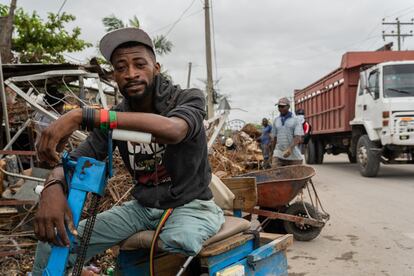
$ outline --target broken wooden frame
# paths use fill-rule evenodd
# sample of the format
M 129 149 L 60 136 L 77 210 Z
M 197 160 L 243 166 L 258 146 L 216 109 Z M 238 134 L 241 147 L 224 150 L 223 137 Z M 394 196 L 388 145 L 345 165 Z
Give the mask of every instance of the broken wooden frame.
M 207 145 L 209 150 L 210 150 L 215 141 L 224 125 L 229 115 L 229 110 L 226 110 L 221 113 L 222 114 L 217 115 L 214 117 L 207 120 L 207 124 L 208 122 L 209 126 L 213 126 L 214 131 L 208 141 L 208 143 Z
M 107 101 L 105 93 L 103 91 L 101 82 L 98 74 L 94 73 L 90 73 L 83 70 L 55 70 L 37 74 L 25 76 L 14 77 L 10 78 L 5 81 L 5 85 L 9 87 L 21 97 L 35 110 L 40 112 L 45 115 L 52 120 L 56 120 L 58 117 L 54 114 L 43 107 L 34 101 L 30 96 L 33 90 L 29 89 L 26 93 L 16 85 L 17 83 L 35 81 L 43 80 L 48 81 L 46 80 L 50 78 L 63 77 L 78 77 L 80 85 L 79 87 L 81 92 L 84 90 L 84 86 L 80 86 L 84 83 L 83 79 L 88 78 L 92 78 L 97 80 L 99 98 L 103 107 L 107 109 Z M 77 130 L 73 135 L 76 139 L 84 140 L 87 136 Z
M 108 108 L 106 94 L 116 97 L 116 93 L 117 89 L 109 82 L 105 81 L 105 84 L 114 88 L 114 92 L 112 93 L 103 90 L 101 79 L 97 73 L 91 73 L 84 70 L 76 69 L 78 70 L 53 70 L 42 73 L 23 76 L 12 77 L 7 79 L 3 84 L 11 89 L 35 110 L 45 115 L 52 120 L 56 120 L 59 117 L 47 110 L 35 101 L 33 99 L 31 95 L 36 88 L 31 84 L 31 81 L 43 81 L 47 82 L 48 79 L 55 78 L 62 78 L 63 82 L 65 77 L 77 78 L 79 82 L 79 86 L 75 86 L 80 90 L 80 101 L 82 103 L 85 89 L 84 79 L 95 79 L 98 89 L 87 87 L 90 89 L 97 90 L 98 95 L 97 99 L 104 108 Z M 12 149 L 12 145 L 30 124 L 33 121 L 29 118 L 19 129 L 17 133 L 11 138 L 3 149 L 4 150 Z M 13 174 L 2 169 L 0 170 L 7 175 L 35 181 L 44 181 L 44 179 L 17 174 Z M 75 131 L 71 137 L 81 141 L 86 140 L 86 135 L 79 131 Z M 33 86 L 25 92 L 17 85 L 26 81 Z M 8 119 L 7 108 L 7 101 L 2 101 L 5 120 Z M 10 131 L 7 121 L 6 124 L 6 135 L 10 136 Z M 2 99 L 6 97 L 4 89 L 2 89 Z M 0 158 L 2 158 L 4 154 L 0 154 Z

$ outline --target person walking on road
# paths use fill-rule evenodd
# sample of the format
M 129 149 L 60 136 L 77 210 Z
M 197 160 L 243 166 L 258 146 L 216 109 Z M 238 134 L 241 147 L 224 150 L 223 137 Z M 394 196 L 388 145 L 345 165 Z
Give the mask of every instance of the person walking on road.
M 301 144 L 299 146 L 301 153 L 304 154 L 305 152 L 306 145 L 308 144 L 311 137 L 312 131 L 312 127 L 309 122 L 305 119 L 305 113 L 304 109 L 299 109 L 295 111 L 297 117 L 299 121 L 303 128 L 304 134 L 302 138 Z
M 272 127 L 272 134 L 273 138 L 272 143 L 272 148 L 274 148 L 274 159 L 273 166 L 275 167 L 291 165 L 302 164 L 303 161 L 298 146 L 301 142 L 301 138 L 304 134 L 302 125 L 296 117 L 289 111 L 290 105 L 290 101 L 286 98 L 281 98 L 276 105 L 277 105 L 280 115 L 274 119 Z
M 260 144 L 264 160 L 263 165 L 264 170 L 265 169 L 269 169 L 271 166 L 271 151 L 272 153 L 271 146 L 271 134 L 272 128 L 270 124 L 269 123 L 267 118 L 263 118 L 262 121 L 262 125 L 263 127 L 261 136 L 256 140 L 261 143 Z

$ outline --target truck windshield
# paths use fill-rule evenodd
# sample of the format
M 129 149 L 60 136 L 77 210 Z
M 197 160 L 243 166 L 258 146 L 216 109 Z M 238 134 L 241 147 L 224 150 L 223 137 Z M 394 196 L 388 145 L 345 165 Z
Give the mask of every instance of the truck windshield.
M 414 97 L 414 64 L 402 64 L 398 65 L 394 65 L 384 66 L 383 71 L 383 80 L 384 96 L 385 98 L 396 97 Z

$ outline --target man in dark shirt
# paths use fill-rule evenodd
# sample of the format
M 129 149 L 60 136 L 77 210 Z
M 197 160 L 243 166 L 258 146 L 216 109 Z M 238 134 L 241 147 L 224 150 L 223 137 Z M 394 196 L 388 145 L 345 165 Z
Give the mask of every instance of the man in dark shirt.
M 260 143 L 261 148 L 264 160 L 263 165 L 263 169 L 267 169 L 271 168 L 271 152 L 272 154 L 271 145 L 271 137 L 270 135 L 272 130 L 272 126 L 269 123 L 267 118 L 263 118 L 262 121 L 262 125 L 263 127 L 261 135 L 258 139 Z
M 116 123 L 111 125 L 121 129 L 151 133 L 155 140 L 152 144 L 136 144 L 129 142 L 115 141 L 124 162 L 134 179 L 135 185 L 133 195 L 135 199 L 97 215 L 87 254 L 87 259 L 126 239 L 137 232 L 156 228 L 165 209 L 174 208 L 160 235 L 163 249 L 167 251 L 195 255 L 201 250 L 203 242 L 216 233 L 224 222 L 223 211 L 212 201 L 212 194 L 208 186 L 211 179 L 211 170 L 207 156 L 206 136 L 203 125 L 203 119 L 205 115 L 205 101 L 203 93 L 196 89 L 182 90 L 160 74 L 160 65 L 156 61 L 153 45 L 151 40 L 145 32 L 136 28 L 126 28 L 107 33 L 100 42 L 100 49 L 104 57 L 114 66 L 114 78 L 125 99 L 110 112 L 116 112 Z M 85 221 L 80 222 L 78 229 L 74 229 L 65 194 L 67 187 L 61 167 L 56 167 L 49 176 L 41 195 L 35 222 L 35 235 L 43 242 L 38 244 L 33 272 L 38 275 L 45 267 L 50 250 L 50 246 L 46 242 L 66 247 L 69 243 L 65 230 L 65 222 L 72 234 L 82 236 Z M 40 159 L 53 163 L 58 161 L 57 150 L 62 142 L 74 131 L 85 125 L 89 128 L 94 128 L 87 140 L 71 153 L 71 157 L 89 156 L 103 161 L 107 154 L 107 134 L 98 129 L 104 123 L 98 112 L 94 112 L 91 120 L 91 111 L 76 109 L 62 116 L 43 132 L 38 147 L 38 154 Z M 69 264 L 73 263 L 75 256 L 70 256 Z

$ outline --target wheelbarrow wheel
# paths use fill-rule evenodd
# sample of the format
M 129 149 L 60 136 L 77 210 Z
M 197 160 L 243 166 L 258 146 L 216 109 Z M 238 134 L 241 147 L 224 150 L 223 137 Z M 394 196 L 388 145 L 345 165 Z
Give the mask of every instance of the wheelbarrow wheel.
M 262 226 L 263 232 L 272 233 L 276 233 L 285 234 L 286 232 L 285 227 L 284 229 L 283 221 L 279 219 L 269 219 L 269 221 L 265 223 L 266 224 Z M 272 208 L 260 207 L 261 210 L 265 210 L 275 212 L 280 212 L 285 213 L 287 207 L 283 206 L 282 208 L 276 209 Z M 267 218 L 268 217 L 264 216 L 259 215 L 257 219 L 261 223 L 263 223 Z
M 297 223 L 289 221 L 284 221 L 283 224 L 285 229 L 287 233 L 293 234 L 294 238 L 299 241 L 308 241 L 312 240 L 317 237 L 320 233 L 323 227 L 317 227 L 305 224 L 306 225 L 301 225 Z M 318 218 L 318 214 L 316 210 L 309 203 L 295 202 L 286 210 L 286 214 L 303 217 L 309 217 L 303 205 L 304 203 L 306 206 L 306 208 L 309 214 L 312 218 Z

